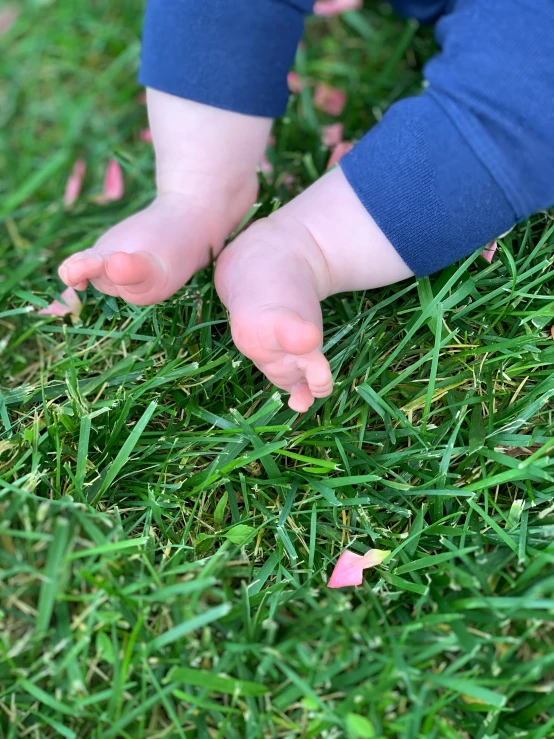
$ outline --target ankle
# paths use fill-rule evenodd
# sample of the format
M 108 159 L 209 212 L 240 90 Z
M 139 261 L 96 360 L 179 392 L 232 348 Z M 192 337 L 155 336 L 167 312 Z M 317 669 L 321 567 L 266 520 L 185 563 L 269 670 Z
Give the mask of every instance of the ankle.
M 277 230 L 278 238 L 282 248 L 289 251 L 289 258 L 298 260 L 299 266 L 304 265 L 308 268 L 316 294 L 321 302 L 334 293 L 334 281 L 324 253 L 310 228 L 303 220 L 288 212 L 286 207 L 268 216 L 265 222 Z

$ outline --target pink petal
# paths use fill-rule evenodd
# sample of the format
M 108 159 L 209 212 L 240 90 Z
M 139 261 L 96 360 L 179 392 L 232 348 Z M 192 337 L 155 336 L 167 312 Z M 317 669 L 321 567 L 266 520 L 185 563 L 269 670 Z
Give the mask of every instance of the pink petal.
M 337 123 L 322 127 L 322 143 L 327 147 L 332 149 L 342 142 L 344 128 L 342 123 Z
M 140 140 L 146 143 L 152 143 L 153 140 L 152 135 L 150 128 L 144 128 L 140 133 Z
M 363 0 L 316 0 L 314 7 L 314 14 L 320 16 L 328 16 L 337 15 L 344 12 L 352 11 L 361 9 L 363 5 Z
M 75 163 L 66 184 L 63 201 L 65 207 L 68 208 L 76 201 L 81 192 L 83 180 L 85 175 L 87 166 L 85 160 L 79 158 Z
M 142 91 L 137 97 L 137 101 L 141 104 L 145 105 L 147 102 L 147 100 L 146 91 Z
M 339 116 L 342 112 L 346 103 L 347 96 L 345 92 L 339 89 L 325 83 L 318 83 L 315 88 L 314 103 L 320 110 L 332 116 Z
M 267 178 L 270 182 L 272 178 L 271 176 L 274 171 L 273 165 L 265 154 L 259 165 L 260 171 L 269 176 Z
M 288 90 L 293 94 L 298 94 L 304 89 L 305 85 L 305 81 L 301 78 L 299 74 L 295 72 L 289 72 L 287 76 Z
M 354 148 L 354 144 L 350 142 L 341 142 L 334 148 L 326 168 L 329 169 L 337 164 L 341 159 L 341 158 Z
M 381 550 L 370 550 L 364 555 L 359 555 L 345 549 L 342 553 L 336 563 L 332 575 L 327 584 L 329 588 L 338 588 L 361 585 L 363 581 L 363 571 L 368 568 L 381 564 L 391 551 Z
M 69 287 L 61 293 L 62 302 L 55 300 L 46 308 L 37 312 L 41 315 L 46 315 L 62 317 L 69 314 L 77 318 L 82 310 L 82 303 L 74 289 Z
M 13 6 L 9 5 L 0 10 L 0 35 L 7 33 L 12 27 L 15 23 L 18 17 L 19 13 L 17 9 Z
M 481 255 L 488 263 L 492 263 L 493 258 L 496 251 L 498 247 L 496 241 L 494 241 L 489 243 L 481 253 Z
M 100 204 L 105 204 L 111 202 L 120 200 L 124 194 L 124 183 L 123 174 L 119 164 L 116 160 L 111 159 L 108 164 L 105 175 L 102 195 L 96 198 L 96 202 Z
M 291 190 L 296 184 L 296 177 L 292 174 L 287 172 L 283 172 L 280 178 L 280 184 L 284 186 L 287 190 Z

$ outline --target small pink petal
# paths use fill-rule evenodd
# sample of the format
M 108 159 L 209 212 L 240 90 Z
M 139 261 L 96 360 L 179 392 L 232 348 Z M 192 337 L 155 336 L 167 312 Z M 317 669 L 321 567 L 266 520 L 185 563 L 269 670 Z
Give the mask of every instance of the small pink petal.
M 335 147 L 342 142 L 344 129 L 342 122 L 321 127 L 322 129 L 322 143 L 327 147 L 331 149 Z
M 140 140 L 146 143 L 152 143 L 153 139 L 152 134 L 150 128 L 144 128 L 140 133 Z
M 489 243 L 481 253 L 481 255 L 489 264 L 492 263 L 493 258 L 496 251 L 498 247 L 496 241 L 492 241 L 494 242 Z
M 302 79 L 298 73 L 290 71 L 287 76 L 287 82 L 289 91 L 293 94 L 298 94 L 304 89 L 305 85 L 305 80 Z
M 339 116 L 342 112 L 346 103 L 347 97 L 345 92 L 339 89 L 325 83 L 318 83 L 315 88 L 314 103 L 320 110 L 332 116 Z
M 391 551 L 381 550 L 370 550 L 364 555 L 359 555 L 345 549 L 342 553 L 336 563 L 332 574 L 327 584 L 329 588 L 338 588 L 361 585 L 363 581 L 363 571 L 368 568 L 381 564 Z
M 18 9 L 14 6 L 8 5 L 0 10 L 0 35 L 7 33 L 12 27 L 15 23 L 19 15 Z
M 272 181 L 272 177 L 274 170 L 273 165 L 265 154 L 259 165 L 260 171 L 266 175 L 266 179 L 270 182 Z
M 327 169 L 329 169 L 337 164 L 342 158 L 345 155 L 353 149 L 354 144 L 350 142 L 340 142 L 333 150 L 331 156 L 327 165 Z
M 112 159 L 108 163 L 104 179 L 103 194 L 96 198 L 96 203 L 103 204 L 120 200 L 124 194 L 124 183 L 123 174 L 119 164 L 116 160 Z
M 87 166 L 85 160 L 79 158 L 75 163 L 66 184 L 63 201 L 65 207 L 68 208 L 76 201 L 80 194 Z
M 137 101 L 141 104 L 145 105 L 147 102 L 147 100 L 146 91 L 142 91 L 137 97 Z
M 37 312 L 41 315 L 46 315 L 62 317 L 70 314 L 76 318 L 79 316 L 82 309 L 82 303 L 74 289 L 69 287 L 61 293 L 62 302 L 55 300 L 46 308 L 42 309 Z
M 314 14 L 320 16 L 330 16 L 337 15 L 344 12 L 352 11 L 361 9 L 363 5 L 363 0 L 316 0 L 314 7 Z
M 295 186 L 296 182 L 296 177 L 292 174 L 287 172 L 283 172 L 280 178 L 280 184 L 284 186 L 286 189 L 291 190 Z

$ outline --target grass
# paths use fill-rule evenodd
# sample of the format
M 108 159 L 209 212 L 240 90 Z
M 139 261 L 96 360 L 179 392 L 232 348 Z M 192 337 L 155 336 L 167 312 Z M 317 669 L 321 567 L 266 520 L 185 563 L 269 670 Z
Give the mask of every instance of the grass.
M 139 309 L 89 291 L 80 324 L 29 315 L 28 306 L 42 307 L 59 293 L 54 267 L 64 255 L 90 244 L 106 229 L 152 197 L 152 150 L 138 140 L 146 115 L 135 99 L 141 4 L 130 0 L 63 3 L 28 0 L 15 28 L 0 40 L 1 116 L 0 249 L 0 736 L 4 738 L 286 737 L 532 739 L 554 737 L 554 561 L 553 450 L 554 345 L 548 329 L 553 322 L 554 220 L 543 213 L 507 235 L 490 267 L 477 255 L 432 277 L 369 293 L 336 297 L 325 304 L 327 352 L 337 379 L 333 397 L 300 418 L 235 349 L 208 270 L 164 305 Z M 434 51 L 430 34 L 373 7 L 340 20 L 311 22 L 297 68 L 350 91 L 345 121 L 347 137 L 359 136 L 394 99 L 419 89 L 421 64 Z M 303 188 L 323 171 L 328 154 L 319 143 L 320 116 L 306 91 L 278 125 L 273 159 L 278 174 L 292 171 Z M 357 590 L 329 591 L 325 584 L 338 554 L 346 546 L 359 553 L 373 547 L 393 551 Z M 114 155 L 124 167 L 128 192 L 123 202 L 99 207 L 89 197 L 99 191 L 105 161 Z M 60 207 L 64 181 L 77 155 L 89 161 L 85 195 L 70 214 Z M 260 214 L 292 195 L 278 184 L 262 183 Z

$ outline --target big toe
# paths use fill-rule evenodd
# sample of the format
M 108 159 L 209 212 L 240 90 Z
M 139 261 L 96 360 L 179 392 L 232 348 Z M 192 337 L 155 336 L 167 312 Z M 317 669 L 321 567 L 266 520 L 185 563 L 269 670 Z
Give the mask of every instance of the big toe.
M 288 313 L 277 318 L 274 325 L 275 336 L 282 348 L 287 352 L 294 355 L 301 355 L 308 354 L 321 346 L 322 338 L 321 330 L 313 323 L 303 319 L 295 313 Z
M 150 291 L 159 280 L 163 267 L 155 257 L 146 252 L 127 253 L 123 252 L 116 252 L 109 257 L 106 264 L 106 273 L 110 280 L 115 284 L 126 288 L 127 292 L 139 294 Z

